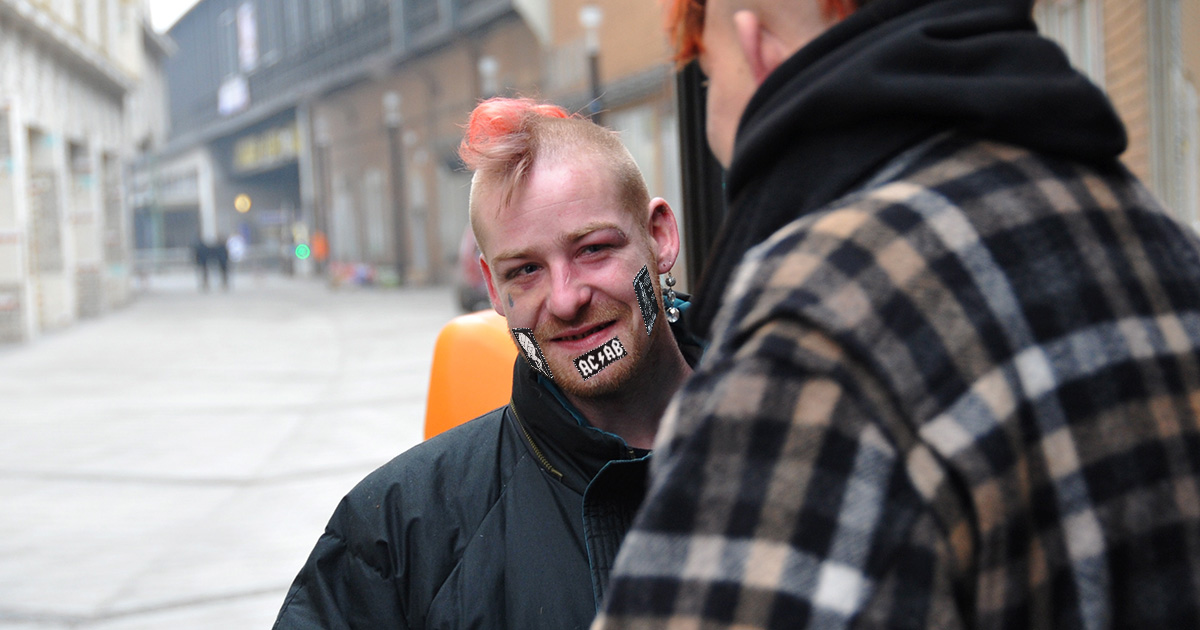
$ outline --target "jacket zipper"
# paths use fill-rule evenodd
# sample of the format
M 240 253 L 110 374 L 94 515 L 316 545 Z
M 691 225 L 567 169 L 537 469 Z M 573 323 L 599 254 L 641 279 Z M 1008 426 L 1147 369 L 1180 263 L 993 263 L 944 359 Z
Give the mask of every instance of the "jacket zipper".
M 535 456 L 544 468 L 555 476 L 560 482 L 564 475 L 552 466 L 530 435 L 511 401 L 509 407 L 512 411 L 524 436 L 531 448 Z

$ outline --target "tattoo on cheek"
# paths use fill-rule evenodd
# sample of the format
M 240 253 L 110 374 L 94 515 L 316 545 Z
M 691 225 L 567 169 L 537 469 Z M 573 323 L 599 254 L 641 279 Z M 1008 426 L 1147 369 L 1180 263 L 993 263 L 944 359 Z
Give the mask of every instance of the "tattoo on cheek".
M 658 313 L 658 304 L 654 289 L 651 283 L 650 275 L 647 267 L 643 266 L 635 276 L 633 284 L 642 314 L 647 335 L 651 335 Z
M 626 356 L 626 352 L 618 337 L 614 337 L 597 348 L 586 353 L 574 359 L 574 363 L 583 380 L 587 380 L 616 361 Z
M 523 328 L 512 328 L 511 331 L 518 345 L 531 367 L 553 381 L 553 376 L 547 361 L 541 351 L 531 329 Z
M 507 303 L 510 308 L 514 308 L 514 301 L 511 296 L 511 294 L 506 294 Z

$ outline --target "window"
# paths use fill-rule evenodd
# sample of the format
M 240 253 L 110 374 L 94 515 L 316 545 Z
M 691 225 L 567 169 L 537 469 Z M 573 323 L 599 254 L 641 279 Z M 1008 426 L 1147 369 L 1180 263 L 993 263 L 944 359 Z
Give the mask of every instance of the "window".
M 314 40 L 319 40 L 324 38 L 331 28 L 330 0 L 310 0 L 309 6 L 310 10 L 311 30 L 311 35 Z
M 284 6 L 286 44 L 289 52 L 294 54 L 302 49 L 305 41 L 305 29 L 304 16 L 299 3 L 287 3 Z
M 334 177 L 333 188 L 332 221 L 331 247 L 334 260 L 342 262 L 363 260 L 359 245 L 359 222 L 353 194 L 354 184 L 343 173 Z
M 410 34 L 415 34 L 437 23 L 439 19 L 439 0 L 406 0 L 404 8 L 404 17 L 406 24 L 406 31 Z
M 257 12 L 254 2 L 241 2 L 238 7 L 236 16 L 237 30 L 237 46 L 239 66 L 240 71 L 248 73 L 253 71 L 257 67 L 259 59 L 259 34 Z
M 217 33 L 218 47 L 217 51 L 218 59 L 218 67 L 222 78 L 227 78 L 237 73 L 237 36 L 234 11 L 227 10 L 220 13 L 218 17 Z
M 263 30 L 262 61 L 263 65 L 269 66 L 279 61 L 283 53 L 284 44 L 283 33 L 283 23 L 281 19 L 281 11 L 287 11 L 276 2 L 266 2 L 262 8 L 261 17 Z
M 16 217 L 14 197 L 13 164 L 13 151 L 10 132 L 10 114 L 7 104 L 0 104 L 0 229 L 8 229 L 16 225 Z M 4 58 L 0 56 L 0 62 Z
M 1104 58 L 1100 4 L 1099 0 L 1038 0 L 1034 12 L 1034 18 L 1042 35 L 1057 42 L 1065 51 L 1073 66 L 1082 72 L 1098 85 L 1104 86 Z
M 1200 205 L 1195 178 L 1200 160 L 1200 149 L 1197 145 L 1198 114 L 1196 89 L 1185 77 L 1182 60 L 1181 7 L 1179 0 L 1160 0 L 1147 3 L 1151 129 L 1150 150 L 1151 186 L 1158 197 L 1180 220 L 1195 225 L 1200 219 Z
M 388 254 L 388 246 L 387 231 L 381 228 L 389 223 L 385 215 L 385 207 L 384 180 L 382 172 L 378 169 L 369 169 L 363 180 L 363 197 L 366 225 L 376 227 L 366 230 L 366 258 L 375 261 L 384 260 Z
M 339 0 L 340 8 L 340 18 L 343 23 L 351 23 L 360 19 L 365 9 L 364 0 Z

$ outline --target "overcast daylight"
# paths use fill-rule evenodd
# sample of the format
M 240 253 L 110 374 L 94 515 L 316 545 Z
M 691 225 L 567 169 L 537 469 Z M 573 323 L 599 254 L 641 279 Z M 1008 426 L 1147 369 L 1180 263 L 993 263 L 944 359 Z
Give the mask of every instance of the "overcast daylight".
M 0 630 L 312 630 L 327 628 L 643 629 L 648 628 L 1200 628 L 1200 1 L 1177 0 L 0 0 Z

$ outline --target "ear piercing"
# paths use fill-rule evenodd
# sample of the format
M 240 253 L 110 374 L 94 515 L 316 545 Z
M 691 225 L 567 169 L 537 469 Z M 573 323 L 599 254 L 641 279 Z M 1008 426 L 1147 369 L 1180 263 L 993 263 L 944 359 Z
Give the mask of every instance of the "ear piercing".
M 665 280 L 667 288 L 663 294 L 664 306 L 666 306 L 666 317 L 669 323 L 676 323 L 680 317 L 680 310 L 675 306 L 676 294 L 673 288 L 677 282 L 669 270 Z

